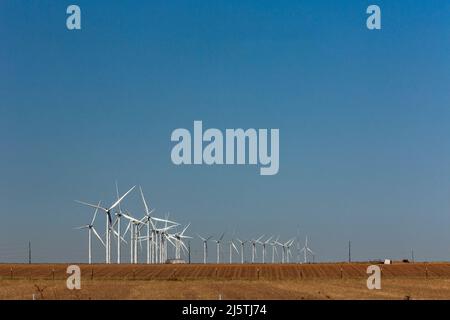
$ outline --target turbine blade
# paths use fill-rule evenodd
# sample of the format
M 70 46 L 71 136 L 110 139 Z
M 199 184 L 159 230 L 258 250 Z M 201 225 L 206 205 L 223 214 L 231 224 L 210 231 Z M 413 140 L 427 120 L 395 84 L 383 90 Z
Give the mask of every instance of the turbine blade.
M 115 229 L 112 229 L 115 236 L 125 243 L 127 243 L 127 241 L 121 236 L 119 234 Z
M 127 214 L 123 213 L 122 216 L 131 221 L 138 223 L 140 223 L 140 221 L 132 217 Z
M 267 239 L 264 243 L 267 244 L 270 242 L 273 237 L 272 235 L 271 237 Z
M 123 234 L 123 236 L 125 236 L 130 228 L 131 224 L 131 220 L 130 220 Z
M 119 192 L 118 183 L 116 179 L 115 183 L 116 189 L 116 195 L 118 201 L 119 198 Z M 119 202 L 118 207 L 120 213 L 121 211 L 121 207 Z
M 117 205 L 119 205 L 122 200 L 136 187 L 134 186 L 129 190 L 120 198 L 108 209 L 110 210 L 114 209 Z
M 97 215 L 99 207 L 100 207 L 101 203 L 101 201 L 99 201 L 98 205 L 95 211 L 93 218 L 91 222 L 91 225 L 93 225 Z
M 167 240 L 175 247 L 176 246 L 174 242 L 172 241 L 171 237 L 166 237 Z
M 106 245 L 98 233 L 94 227 L 93 226 L 92 230 L 97 237 L 103 245 L 105 248 L 106 246 Z
M 188 250 L 188 249 L 184 242 L 180 240 L 180 243 L 183 249 L 184 248 L 187 252 Z
M 190 225 L 190 223 L 188 223 L 188 225 L 184 228 L 180 234 L 180 236 L 182 236 L 186 230 L 187 230 Z
M 106 212 L 108 211 L 107 209 L 97 205 L 92 204 L 77 200 L 75 200 L 75 202 L 88 206 L 95 208 L 101 209 L 102 210 Z
M 158 218 L 156 217 L 152 217 L 153 220 L 161 222 L 170 223 L 178 226 L 179 224 L 175 222 L 165 219 Z
M 146 214 L 149 214 L 149 209 L 144 196 L 143 191 L 141 187 L 141 186 L 139 187 L 142 200 L 144 204 Z
M 79 230 L 89 228 L 89 225 L 84 225 L 86 226 L 75 227 L 73 228 Z
M 207 240 L 198 234 L 195 234 L 203 241 L 207 241 Z

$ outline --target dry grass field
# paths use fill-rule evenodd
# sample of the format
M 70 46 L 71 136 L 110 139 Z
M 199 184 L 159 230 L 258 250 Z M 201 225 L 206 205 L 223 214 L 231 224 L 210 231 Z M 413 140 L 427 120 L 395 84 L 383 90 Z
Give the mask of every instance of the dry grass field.
M 260 264 L 246 265 L 235 264 L 207 265 L 194 264 L 188 265 L 80 265 L 82 274 L 81 290 L 67 290 L 65 281 L 67 277 L 66 270 L 68 264 L 0 264 L 0 299 L 32 299 L 34 294 L 35 299 L 216 299 L 220 298 L 225 299 L 450 299 L 450 263 L 426 263 L 382 265 L 382 290 L 368 290 L 366 286 L 367 275 L 366 271 L 368 264 L 306 264 L 264 265 Z

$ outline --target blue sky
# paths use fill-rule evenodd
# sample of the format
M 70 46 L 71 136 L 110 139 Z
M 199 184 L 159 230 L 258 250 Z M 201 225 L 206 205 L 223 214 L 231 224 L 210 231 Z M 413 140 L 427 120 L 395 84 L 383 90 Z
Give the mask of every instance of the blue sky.
M 172 218 L 192 223 L 191 233 L 216 234 L 226 231 L 245 238 L 279 233 L 286 240 L 299 232 L 302 238 L 308 233 L 319 260 L 345 260 L 348 240 L 352 240 L 354 259 L 409 257 L 413 247 L 419 260 L 448 260 L 450 256 L 450 65 L 450 3 L 446 1 L 158 1 L 7 1 L 0 2 L 0 173 L 0 261 L 25 261 L 27 241 L 32 240 L 36 261 L 78 261 L 86 259 L 86 235 L 71 228 L 89 222 L 91 212 L 73 202 L 74 198 L 92 202 L 113 200 L 115 179 L 123 190 L 135 184 L 141 185 L 159 215 L 170 211 Z M 170 159 L 170 133 L 177 128 L 192 128 L 193 120 L 202 120 L 205 127 L 226 128 L 280 128 L 280 172 L 274 176 L 261 176 L 253 166 L 174 166 Z M 82 31 L 68 31 L 65 25 L 67 5 L 77 3 L 82 11 Z M 377 3 L 382 9 L 382 31 L 369 31 L 366 27 L 366 7 Z M 136 215 L 141 215 L 142 207 L 136 192 L 123 203 Z M 98 248 L 96 258 L 104 258 Z

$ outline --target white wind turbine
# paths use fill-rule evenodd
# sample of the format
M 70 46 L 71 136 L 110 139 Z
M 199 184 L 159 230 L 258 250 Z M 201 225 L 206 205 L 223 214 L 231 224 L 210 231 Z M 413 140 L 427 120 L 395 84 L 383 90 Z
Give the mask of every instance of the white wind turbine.
M 207 242 L 214 236 L 209 236 L 208 238 L 204 238 L 198 234 L 196 235 L 202 240 L 203 244 L 203 263 L 206 264 L 207 262 L 208 251 L 207 246 Z
M 292 239 L 288 242 L 285 244 L 286 248 L 286 258 L 288 264 L 290 262 L 289 257 L 292 257 L 291 248 L 292 245 L 294 244 L 295 238 Z
M 279 243 L 281 242 L 276 241 L 276 245 L 277 244 L 282 247 L 282 258 L 281 262 L 284 263 L 285 263 L 287 259 L 288 262 L 287 253 L 287 246 L 290 242 L 291 244 L 292 239 L 284 243 Z
M 152 259 L 150 257 L 153 246 L 152 243 L 154 242 L 155 234 L 154 230 L 155 228 L 152 219 L 151 214 L 153 213 L 154 209 L 150 210 L 145 199 L 142 188 L 140 186 L 140 192 L 142 200 L 144 205 L 145 211 L 144 223 L 147 225 L 147 264 L 149 264 L 150 263 Z M 149 234 L 152 233 L 152 235 Z
M 92 231 L 104 246 L 105 246 L 105 244 L 96 230 L 94 226 L 94 223 L 97 215 L 98 209 L 97 207 L 96 209 L 93 218 L 90 224 L 83 226 L 75 228 L 76 229 L 88 229 L 88 247 L 89 245 L 88 252 L 88 258 L 89 264 L 92 264 Z M 101 204 L 101 200 L 98 204 L 99 207 Z
M 239 253 L 239 252 L 236 246 L 233 241 L 233 239 L 230 239 L 228 243 L 229 243 L 229 263 L 232 264 L 232 251 L 234 249 L 238 255 Z
M 216 242 L 217 250 L 217 264 L 221 263 L 220 262 L 220 244 L 225 234 L 226 233 L 222 233 L 222 234 L 217 240 L 213 240 Z
M 260 240 L 265 236 L 263 235 L 261 236 L 257 239 L 253 239 L 251 240 L 252 248 L 252 263 L 256 262 L 255 261 L 256 253 L 256 244 L 260 242 Z
M 313 255 L 315 255 L 315 254 L 308 246 L 308 236 L 306 236 L 305 244 L 303 248 L 299 251 L 304 253 L 304 263 L 307 263 L 307 254 L 308 252 Z
M 183 248 L 187 250 L 187 248 L 183 241 L 183 239 L 192 239 L 192 237 L 184 235 L 184 233 L 188 228 L 190 226 L 190 222 L 182 231 L 181 233 L 175 233 L 174 235 L 170 235 L 171 238 L 175 240 L 175 259 L 181 259 L 181 248 Z
M 240 243 L 241 251 L 241 264 L 245 263 L 244 262 L 244 249 L 245 243 L 248 241 L 244 240 L 240 240 L 239 238 L 235 239 Z
M 277 244 L 278 246 L 279 235 L 275 240 L 271 241 L 270 244 L 272 247 L 272 263 L 275 263 L 275 252 L 278 257 L 278 252 L 276 246 Z
M 168 220 L 168 218 L 164 219 L 158 218 L 150 215 L 154 212 L 154 208 L 150 210 L 144 195 L 142 188 L 140 187 L 141 198 L 143 202 L 145 210 L 145 215 L 142 221 L 147 225 L 147 238 L 146 236 L 147 244 L 147 263 L 151 263 L 158 262 L 161 258 L 161 250 L 158 256 L 158 248 L 161 249 L 160 244 L 165 242 L 163 240 L 164 232 L 170 229 L 157 229 L 154 222 L 165 222 L 165 228 L 167 228 L 167 223 L 173 224 L 174 226 L 178 226 L 179 224 L 175 222 Z
M 266 249 L 266 245 L 269 244 L 273 237 L 272 235 L 271 237 L 267 239 L 267 240 L 263 242 L 258 242 L 262 244 L 262 261 L 263 265 L 265 263 Z
M 130 231 L 130 263 L 137 263 L 138 261 L 138 257 L 137 247 L 139 235 L 139 228 L 142 224 L 143 226 L 142 220 L 139 220 L 131 216 L 131 214 L 127 213 L 128 214 L 122 213 L 122 216 L 128 220 L 129 220 L 129 222 L 125 231 L 123 235 L 124 237 L 127 233 L 129 229 Z M 139 244 L 141 245 L 140 241 Z
M 123 213 L 121 209 L 120 203 L 119 201 L 118 208 L 118 212 L 115 213 L 116 217 L 116 219 L 113 225 L 112 226 L 112 230 L 115 235 L 116 235 L 117 239 L 117 263 L 120 264 L 121 262 L 121 241 L 128 243 L 122 238 L 121 233 L 121 218 L 123 215 Z M 117 180 L 116 182 L 116 192 L 117 200 L 119 200 L 119 190 Z M 117 224 L 117 231 L 113 229 Z
M 160 219 L 163 220 L 165 224 L 163 229 L 160 229 L 160 258 L 160 262 L 164 262 L 167 260 L 168 246 L 167 242 L 169 241 L 174 247 L 176 246 L 172 241 L 168 232 L 168 230 L 169 230 L 174 227 L 179 226 L 179 224 L 175 222 L 168 220 L 169 218 L 170 213 L 167 213 L 165 219 Z M 168 223 L 174 223 L 170 226 L 168 226 Z
M 106 217 L 106 263 L 111 263 L 110 255 L 111 251 L 111 233 L 110 233 L 112 226 L 112 211 L 115 207 L 119 205 L 122 200 L 136 187 L 134 186 L 129 190 L 121 197 L 108 208 L 103 207 L 99 205 L 92 204 L 77 200 L 75 201 L 78 202 L 78 203 L 102 210 L 105 213 Z
M 154 261 L 157 263 L 163 263 L 167 257 L 167 239 L 173 244 L 171 240 L 167 231 L 179 225 L 179 224 L 169 220 L 152 217 L 150 221 L 152 225 L 155 236 L 155 240 L 154 247 L 155 245 L 154 253 L 155 257 Z M 162 228 L 158 228 L 153 224 L 152 220 L 158 221 L 165 222 L 165 226 Z M 172 225 L 168 226 L 167 223 L 172 223 Z

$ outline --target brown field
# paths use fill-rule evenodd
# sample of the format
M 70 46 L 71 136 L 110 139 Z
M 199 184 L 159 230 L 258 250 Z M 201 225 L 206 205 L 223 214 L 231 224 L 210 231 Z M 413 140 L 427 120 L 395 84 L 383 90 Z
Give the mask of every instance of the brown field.
M 390 265 L 380 265 L 382 272 L 382 290 L 368 290 L 366 286 L 368 263 L 338 264 L 329 264 L 295 264 L 275 265 L 267 264 L 229 265 L 225 264 L 157 265 L 86 265 L 80 264 L 82 277 L 82 290 L 67 290 L 65 282 L 67 278 L 66 269 L 69 264 L 0 264 L 0 299 L 33 299 L 33 293 L 36 299 L 216 299 L 220 298 L 225 299 L 450 299 L 450 263 L 402 263 Z

